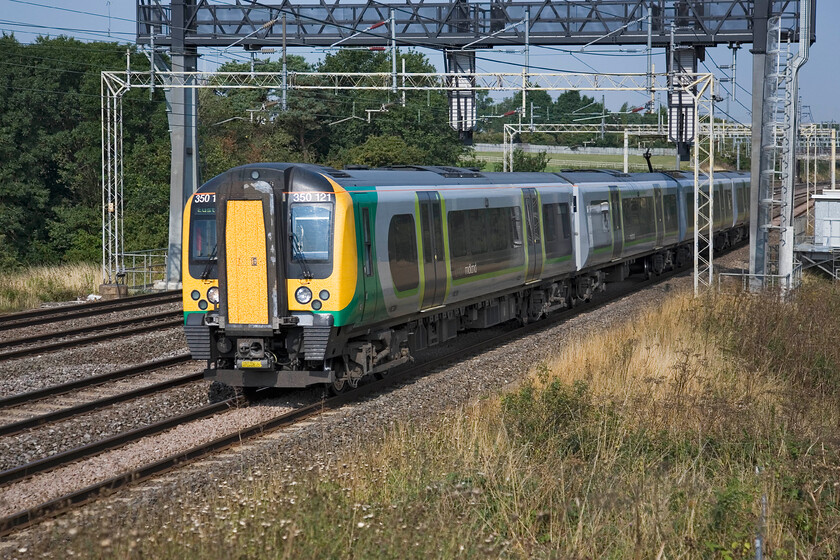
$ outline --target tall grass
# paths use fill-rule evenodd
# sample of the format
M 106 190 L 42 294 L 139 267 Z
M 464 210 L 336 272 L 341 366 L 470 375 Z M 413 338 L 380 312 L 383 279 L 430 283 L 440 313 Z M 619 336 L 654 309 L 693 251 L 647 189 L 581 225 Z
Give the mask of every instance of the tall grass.
M 8 312 L 37 307 L 45 302 L 69 300 L 96 292 L 100 279 L 100 269 L 98 265 L 82 263 L 63 265 L 31 267 L 15 271 L 0 273 L 0 312 Z
M 513 392 L 484 399 L 421 426 L 407 424 L 364 438 L 377 443 L 361 443 L 335 456 L 326 448 L 320 465 L 302 472 L 284 467 L 284 457 L 276 457 L 236 480 L 224 481 L 204 495 L 185 497 L 178 507 L 144 512 L 101 542 L 95 533 L 72 541 L 69 548 L 94 556 L 257 558 L 753 558 L 756 534 L 762 535 L 768 558 L 833 558 L 840 554 L 840 457 L 840 374 L 840 348 L 831 337 L 840 307 L 840 294 L 831 283 L 809 282 L 792 303 L 780 303 L 769 297 L 729 293 L 701 299 L 675 293 L 658 308 L 615 329 L 567 341 L 558 355 L 535 366 L 528 379 Z

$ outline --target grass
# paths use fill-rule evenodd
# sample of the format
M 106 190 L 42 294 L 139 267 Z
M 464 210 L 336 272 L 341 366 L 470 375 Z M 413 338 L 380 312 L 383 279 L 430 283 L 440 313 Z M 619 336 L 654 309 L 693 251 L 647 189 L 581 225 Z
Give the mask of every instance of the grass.
M 183 496 L 177 506 L 138 512 L 130 524 L 116 529 L 76 536 L 67 546 L 78 554 L 100 557 L 189 558 L 753 558 L 756 532 L 763 533 L 766 558 L 833 558 L 840 554 L 840 437 L 840 347 L 825 335 L 834 331 L 840 306 L 840 292 L 832 283 L 810 280 L 792 302 L 781 303 L 768 296 L 727 293 L 696 299 L 686 294 L 671 294 L 660 306 L 613 329 L 568 340 L 553 358 L 535 365 L 528 379 L 514 390 L 450 412 L 423 425 L 398 425 L 371 438 L 305 472 L 288 469 L 283 457 L 273 458 L 236 480 L 222 481 L 201 496 Z
M 623 169 L 623 155 L 601 154 L 549 154 L 549 161 L 546 171 L 555 172 L 570 168 L 600 168 Z M 475 156 L 480 160 L 488 162 L 484 167 L 489 170 L 495 162 L 501 162 L 503 158 L 503 152 L 475 152 Z M 674 157 L 666 156 L 652 156 L 651 161 L 654 169 L 674 169 L 675 163 Z M 647 165 L 643 157 L 636 155 L 630 155 L 628 161 L 630 172 L 647 171 Z M 688 164 L 683 162 L 683 166 Z
M 78 264 L 32 267 L 0 274 L 0 312 L 10 312 L 34 308 L 45 302 L 70 300 L 96 292 L 100 280 L 101 270 L 97 264 Z

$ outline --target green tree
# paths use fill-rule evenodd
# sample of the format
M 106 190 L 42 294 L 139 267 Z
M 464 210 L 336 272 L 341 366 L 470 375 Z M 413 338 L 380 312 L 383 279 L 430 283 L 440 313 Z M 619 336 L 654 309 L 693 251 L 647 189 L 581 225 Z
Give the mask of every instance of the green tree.
M 291 119 L 280 112 L 281 91 L 273 89 L 208 89 L 199 90 L 199 148 L 202 178 L 206 180 L 232 167 L 252 162 L 267 161 L 298 161 L 302 158 L 289 125 Z M 287 67 L 289 71 L 312 71 L 310 67 L 301 56 L 288 56 Z M 282 71 L 281 62 L 256 60 L 255 71 L 278 72 Z M 228 63 L 219 68 L 222 72 L 245 72 L 250 70 L 250 64 L 238 63 Z M 302 94 L 292 91 L 288 95 L 292 113 L 297 114 Z
M 424 153 L 418 148 L 407 144 L 403 139 L 393 136 L 371 136 L 363 144 L 347 150 L 345 163 L 352 164 L 366 165 L 372 167 L 378 167 L 390 165 L 409 165 L 416 164 L 423 159 Z
M 528 154 L 519 148 L 515 148 L 513 154 L 513 167 L 512 171 L 519 172 L 543 172 L 547 167 L 550 158 L 547 156 L 546 152 L 540 152 L 536 154 Z M 501 161 L 494 164 L 494 170 L 498 172 L 502 171 L 504 165 Z
M 7 268 L 23 264 L 98 259 L 101 254 L 100 72 L 104 70 L 125 67 L 125 46 L 114 43 L 85 43 L 67 37 L 39 38 L 32 44 L 21 44 L 13 36 L 3 35 L 0 40 L 3 63 L 0 67 L 0 253 L 0 267 Z M 148 150 L 168 150 L 167 128 L 161 91 L 153 102 L 148 100 L 148 92 L 133 89 L 123 97 L 124 153 L 129 154 L 137 144 Z M 142 55 L 131 54 L 132 65 L 138 66 L 148 64 Z M 126 189 L 137 177 L 126 170 Z M 168 191 L 168 185 L 149 184 L 150 189 Z M 145 191 L 142 196 L 154 198 L 155 193 Z M 139 175 L 144 176 L 154 170 L 142 169 Z M 126 238 L 133 234 L 127 224 Z
M 406 92 L 404 106 L 402 95 L 389 92 L 345 91 L 338 100 L 334 96 L 328 108 L 334 116 L 329 127 L 329 145 L 325 160 L 337 166 L 356 162 L 360 154 L 356 148 L 364 145 L 368 138 L 375 137 L 400 139 L 406 146 L 417 149 L 409 151 L 414 161 L 404 163 L 435 165 L 455 165 L 465 150 L 455 131 L 448 125 L 448 98 L 440 92 Z M 353 72 L 358 71 L 391 72 L 390 53 L 371 51 L 343 50 L 328 56 L 318 70 L 332 72 Z M 407 73 L 430 73 L 436 71 L 423 54 L 414 51 L 400 52 L 398 64 L 400 71 L 404 60 Z M 368 110 L 372 111 L 368 122 Z

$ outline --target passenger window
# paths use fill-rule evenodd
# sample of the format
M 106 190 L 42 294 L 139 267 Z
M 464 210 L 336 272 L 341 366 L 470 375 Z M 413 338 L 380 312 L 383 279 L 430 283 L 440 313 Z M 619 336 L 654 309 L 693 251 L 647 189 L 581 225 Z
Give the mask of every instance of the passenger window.
M 417 288 L 419 284 L 419 270 L 415 224 L 414 217 L 408 213 L 393 216 L 389 225 L 388 242 L 389 264 L 394 285 L 397 291 L 407 291 Z
M 678 227 L 677 198 L 676 194 L 667 194 L 663 196 L 664 222 L 664 227 L 666 232 L 673 232 L 677 231 Z
M 605 201 L 600 203 L 600 210 L 602 217 L 602 221 L 603 231 L 608 232 L 609 230 L 609 203 Z
M 500 270 L 516 265 L 525 257 L 514 249 L 522 245 L 522 221 L 519 207 L 507 207 L 503 208 L 486 208 L 452 211 L 447 213 L 448 234 L 450 246 L 451 268 L 452 278 L 457 279 L 474 274 L 483 274 Z

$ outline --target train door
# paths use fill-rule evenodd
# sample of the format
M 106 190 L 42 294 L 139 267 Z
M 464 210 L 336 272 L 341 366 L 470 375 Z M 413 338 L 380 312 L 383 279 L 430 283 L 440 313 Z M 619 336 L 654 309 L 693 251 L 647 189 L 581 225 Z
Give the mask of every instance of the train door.
M 371 321 L 376 319 L 377 314 L 381 311 L 377 304 L 381 301 L 380 288 L 378 280 L 378 275 L 374 234 L 375 236 L 374 219 L 377 205 L 375 195 L 362 195 L 357 197 L 355 210 L 356 218 L 356 227 L 359 234 L 361 251 L 359 255 L 361 262 L 362 274 L 359 280 L 364 290 L 362 321 Z
M 617 259 L 621 257 L 623 250 L 623 232 L 621 224 L 621 207 L 620 194 L 617 186 L 609 186 L 611 217 L 612 237 L 613 247 L 612 258 Z
M 664 206 L 661 186 L 655 183 L 654 188 L 654 201 L 656 228 L 656 247 L 662 247 L 664 243 Z
M 534 188 L 524 188 L 523 193 L 525 211 L 527 244 L 528 266 L 526 277 L 526 283 L 540 278 L 543 266 L 543 258 L 542 237 L 540 224 L 539 201 L 537 193 Z
M 440 197 L 438 192 L 421 191 L 417 193 L 420 213 L 420 224 L 423 259 L 424 289 L 421 304 L 421 309 L 427 309 L 441 305 L 444 300 L 446 289 L 446 266 L 444 249 L 443 226 Z

